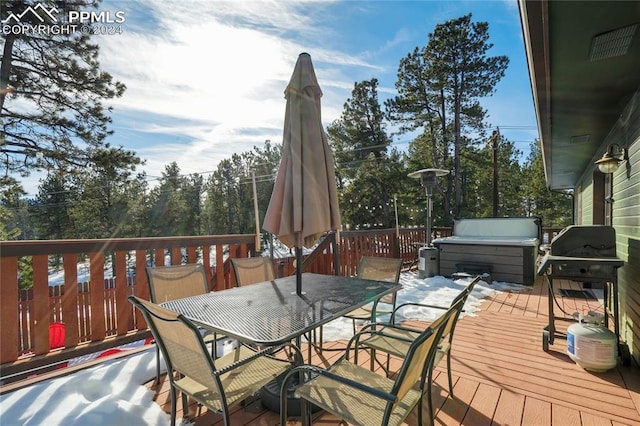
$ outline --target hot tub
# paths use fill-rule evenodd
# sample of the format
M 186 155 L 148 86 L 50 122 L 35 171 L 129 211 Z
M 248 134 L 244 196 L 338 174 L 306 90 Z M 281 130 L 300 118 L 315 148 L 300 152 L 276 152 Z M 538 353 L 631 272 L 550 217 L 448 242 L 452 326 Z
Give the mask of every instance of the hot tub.
M 492 280 L 532 285 L 536 277 L 536 261 L 540 242 L 541 228 L 540 218 L 529 217 L 527 218 L 483 218 L 461 219 L 454 221 L 453 236 L 435 239 L 433 243 L 439 250 L 439 266 L 440 274 L 444 276 L 450 276 L 458 272 L 480 273 L 485 272 L 490 274 Z

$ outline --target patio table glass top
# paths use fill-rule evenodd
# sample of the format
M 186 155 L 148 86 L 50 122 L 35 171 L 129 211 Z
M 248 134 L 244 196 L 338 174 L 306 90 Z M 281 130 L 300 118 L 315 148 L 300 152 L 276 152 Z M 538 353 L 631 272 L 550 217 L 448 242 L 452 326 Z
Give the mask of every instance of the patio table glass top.
M 383 295 L 401 289 L 401 284 L 368 280 L 350 277 L 305 273 L 301 275 L 303 295 L 296 295 L 296 276 L 291 276 L 265 282 L 164 302 L 162 306 L 181 314 L 202 327 L 237 339 L 243 342 L 269 346 L 288 342 L 359 307 L 376 300 Z

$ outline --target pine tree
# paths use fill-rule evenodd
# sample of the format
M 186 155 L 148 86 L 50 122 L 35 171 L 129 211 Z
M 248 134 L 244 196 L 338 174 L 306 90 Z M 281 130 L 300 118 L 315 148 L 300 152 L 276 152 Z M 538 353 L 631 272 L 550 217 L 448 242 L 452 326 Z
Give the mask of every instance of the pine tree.
M 147 235 L 152 236 L 172 236 L 189 235 L 192 229 L 189 220 L 190 215 L 189 211 L 192 207 L 185 196 L 185 189 L 189 187 L 189 182 L 187 178 L 180 173 L 180 169 L 175 161 L 166 166 L 158 185 L 151 190 L 149 201 L 150 210 Z
M 523 181 L 523 195 L 525 207 L 528 215 L 534 215 L 540 217 L 544 226 L 567 226 L 573 224 L 573 198 L 571 193 L 567 192 L 556 192 L 552 191 L 548 188 L 545 180 L 542 154 L 539 142 L 535 141 L 530 146 L 530 153 L 523 167 L 523 173 L 525 177 Z
M 458 218 L 462 207 L 462 191 L 463 171 L 461 165 L 463 153 L 474 140 L 465 135 L 483 132 L 486 112 L 480 105 L 479 99 L 492 93 L 495 86 L 504 75 L 509 61 L 506 56 L 487 56 L 492 46 L 489 42 L 488 24 L 484 22 L 471 23 L 471 14 L 436 25 L 426 46 L 421 49 L 417 48 L 400 62 L 396 86 L 399 95 L 385 103 L 389 117 L 402 124 L 400 130 L 404 132 L 421 128 L 431 137 L 433 168 L 448 168 L 448 152 L 453 148 L 453 172 L 448 181 L 446 194 L 450 196 L 452 188 L 455 196 L 453 213 Z
M 3 44 L 0 66 L 0 152 L 2 159 L 0 174 L 9 175 L 16 173 L 27 175 L 33 170 L 71 169 L 84 167 L 91 163 L 91 153 L 105 147 L 106 139 L 112 132 L 108 129 L 110 109 L 105 109 L 101 101 L 121 96 L 125 89 L 124 84 L 115 81 L 109 73 L 100 69 L 98 45 L 90 42 L 90 37 L 79 32 L 59 35 L 45 31 L 27 33 L 3 32 L 1 37 Z M 11 0 L 2 2 L 0 16 L 3 20 L 11 14 L 20 15 L 30 6 L 53 8 L 60 6 L 61 2 L 53 1 Z M 98 6 L 96 1 L 78 1 L 73 3 L 75 8 Z M 37 19 L 31 14 L 23 14 L 22 20 Z
M 363 81 L 355 84 L 350 98 L 344 103 L 344 110 L 340 118 L 332 123 L 327 129 L 328 138 L 335 152 L 335 161 L 341 165 L 342 174 L 347 179 L 353 179 L 365 160 L 372 154 L 376 159 L 380 159 L 384 156 L 391 141 L 385 130 L 384 116 L 379 103 L 377 91 L 378 82 L 375 78 L 368 81 Z

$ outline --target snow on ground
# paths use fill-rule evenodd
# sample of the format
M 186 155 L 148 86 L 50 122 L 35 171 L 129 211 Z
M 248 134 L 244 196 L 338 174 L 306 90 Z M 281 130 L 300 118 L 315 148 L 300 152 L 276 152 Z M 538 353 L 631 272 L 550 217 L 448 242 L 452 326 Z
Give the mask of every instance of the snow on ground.
M 108 361 L 100 365 L 67 376 L 49 380 L 0 396 L 0 426 L 62 425 L 71 426 L 169 425 L 171 419 L 153 400 L 154 393 L 143 385 L 155 377 L 155 349 L 151 346 L 149 350 L 121 359 Z M 418 302 L 447 307 L 451 301 L 466 285 L 469 279 L 453 280 L 438 276 L 420 280 L 415 273 L 402 273 L 400 281 L 404 288 L 398 292 L 397 303 Z M 525 286 L 500 282 L 487 283 L 480 281 L 468 299 L 461 316 L 475 315 L 483 299 L 499 291 L 521 291 Z M 329 341 L 351 338 L 352 321 L 341 318 L 324 326 L 324 340 Z M 442 311 L 435 309 L 407 309 L 404 319 L 417 319 L 432 320 Z M 228 342 L 218 348 L 220 352 L 226 352 L 231 346 Z
M 439 276 L 421 279 L 413 272 L 401 273 L 400 282 L 403 287 L 397 294 L 396 304 L 399 305 L 407 302 L 428 304 L 447 308 L 453 300 L 468 283 L 469 279 L 463 278 L 454 280 Z M 478 311 L 483 299 L 499 291 L 519 291 L 527 287 L 516 284 L 495 281 L 490 285 L 484 281 L 480 281 L 466 301 L 464 309 L 460 317 L 474 315 Z M 323 326 L 324 340 L 330 341 L 335 340 L 348 339 L 353 335 L 352 320 L 347 318 L 340 318 Z M 399 312 L 399 320 L 421 319 L 427 321 L 432 321 L 444 311 L 430 308 L 414 307 L 406 307 Z M 356 321 L 356 324 L 363 324 L 363 321 Z M 380 318 L 385 321 L 389 316 Z

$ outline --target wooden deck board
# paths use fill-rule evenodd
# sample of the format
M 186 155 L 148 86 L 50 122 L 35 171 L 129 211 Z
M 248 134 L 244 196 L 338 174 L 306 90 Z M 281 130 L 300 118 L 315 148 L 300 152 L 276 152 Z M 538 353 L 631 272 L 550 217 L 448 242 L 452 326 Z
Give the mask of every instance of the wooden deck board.
M 552 404 L 552 423 L 561 425 L 566 426 L 581 426 L 580 412 L 574 409 L 568 408 L 558 404 Z
M 507 426 L 520 425 L 524 408 L 525 396 L 503 388 L 500 395 L 492 422 L 493 425 L 500 425 Z
M 580 414 L 582 426 L 610 426 L 612 423 L 612 421 L 590 413 L 582 412 Z
M 463 423 L 477 425 L 490 425 L 492 421 L 500 395 L 501 391 L 500 387 L 480 383 L 474 396 L 469 406 L 469 409 Z
M 440 409 L 435 414 L 435 424 L 446 425 L 459 424 L 466 415 L 469 410 L 469 406 L 479 386 L 478 382 L 465 378 L 459 378 L 455 381 L 454 388 L 454 398 L 446 398 Z M 446 386 L 446 380 L 441 380 L 440 387 Z M 443 375 L 439 375 L 444 379 Z
M 475 316 L 465 316 L 458 322 L 452 352 L 452 367 L 455 399 L 449 396 L 445 362 L 437 367 L 432 390 L 436 425 L 550 425 L 610 426 L 640 424 L 640 374 L 638 366 L 625 367 L 621 366 L 606 373 L 594 373 L 583 370 L 566 355 L 566 339 L 556 338 L 548 353 L 542 350 L 542 330 L 548 321 L 547 281 L 539 279 L 534 286 L 522 292 L 500 292 L 486 299 Z M 279 425 L 279 415 L 263 408 L 262 403 L 257 399 L 243 407 L 233 408 L 232 425 Z M 191 404 L 189 413 L 196 426 L 221 424 L 221 417 L 204 409 L 197 413 L 195 404 Z M 573 312 L 579 309 L 600 309 L 598 302 L 562 297 L 556 298 L 566 312 Z M 312 363 L 328 367 L 342 352 L 326 351 L 321 354 L 314 351 Z M 165 411 L 169 411 L 168 382 L 163 376 L 163 383 L 159 386 L 156 401 Z M 337 426 L 341 420 L 321 411 L 314 416 L 314 425 Z M 360 351 L 358 364 L 369 367 L 368 353 Z M 563 333 L 571 322 L 560 319 L 554 324 Z M 558 287 L 579 289 L 581 285 L 561 280 Z M 417 425 L 417 415 L 415 410 L 406 421 L 408 425 Z M 325 347 L 343 347 L 346 341 L 325 343 Z M 402 360 L 391 358 L 392 369 L 400 366 Z M 299 419 L 291 418 L 287 425 L 300 425 Z M 565 316 L 556 306 L 556 315 Z M 428 415 L 425 403 L 422 415 Z M 182 416 L 180 403 L 178 416 Z
M 551 420 L 551 403 L 533 398 L 526 398 L 524 408 L 521 425 L 537 425 L 541 426 L 546 425 L 552 425 Z

